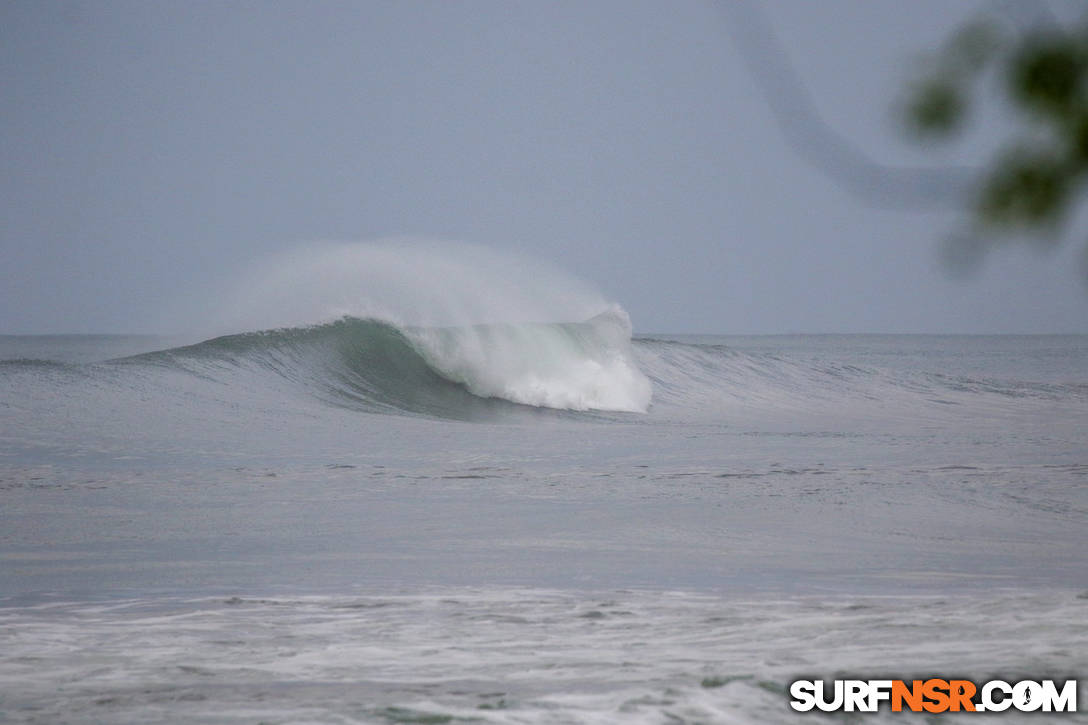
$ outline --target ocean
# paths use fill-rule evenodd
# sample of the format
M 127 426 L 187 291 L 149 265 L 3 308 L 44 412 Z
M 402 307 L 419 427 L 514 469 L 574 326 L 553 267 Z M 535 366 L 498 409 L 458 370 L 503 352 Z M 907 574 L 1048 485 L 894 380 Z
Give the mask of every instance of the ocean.
M 0 721 L 19 723 L 768 723 L 851 721 L 848 714 L 798 713 L 790 708 L 789 684 L 798 679 L 1080 679 L 1080 710 L 1088 704 L 1088 336 L 783 335 L 749 336 L 634 334 L 621 308 L 610 306 L 573 321 L 427 326 L 351 317 L 192 341 L 145 336 L 0 336 Z M 890 712 L 886 706 L 871 722 L 932 722 L 933 715 Z M 1087 722 L 1083 712 L 1031 717 L 1031 721 Z M 939 722 L 973 721 L 970 713 L 948 713 Z

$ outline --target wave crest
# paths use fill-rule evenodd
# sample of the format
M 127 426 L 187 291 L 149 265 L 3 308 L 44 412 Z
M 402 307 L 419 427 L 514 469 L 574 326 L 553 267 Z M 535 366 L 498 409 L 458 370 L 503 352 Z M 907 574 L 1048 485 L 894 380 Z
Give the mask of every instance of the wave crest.
M 224 336 L 193 345 L 129 358 L 130 362 L 152 362 L 180 367 L 203 376 L 220 379 L 236 370 L 273 374 L 300 383 L 329 402 L 377 412 L 404 412 L 455 418 L 476 418 L 492 401 L 559 409 L 646 412 L 652 393 L 650 382 L 637 367 L 631 349 L 631 325 L 624 310 L 615 306 L 588 320 L 576 323 L 511 323 L 448 327 L 403 327 L 379 320 L 348 317 L 329 323 Z M 225 371 L 223 361 L 232 363 Z
M 433 369 L 446 378 L 463 385 L 471 392 L 482 397 L 495 397 L 533 406 L 575 410 L 596 410 L 646 412 L 652 393 L 650 383 L 633 360 L 630 343 L 631 329 L 629 318 L 621 307 L 614 307 L 582 323 L 556 324 L 501 324 L 443 328 L 412 328 L 406 333 Z

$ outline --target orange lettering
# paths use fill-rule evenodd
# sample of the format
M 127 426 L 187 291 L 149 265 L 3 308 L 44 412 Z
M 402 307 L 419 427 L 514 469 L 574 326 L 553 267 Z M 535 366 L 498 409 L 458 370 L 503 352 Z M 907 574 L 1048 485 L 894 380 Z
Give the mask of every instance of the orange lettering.
M 965 680 L 951 680 L 949 683 L 950 701 L 950 709 L 953 711 L 960 711 L 961 707 L 965 711 L 975 711 L 975 707 L 971 699 L 975 695 L 976 687 L 971 681 Z
M 922 690 L 923 694 L 930 702 L 923 702 L 923 707 L 927 712 L 938 713 L 948 710 L 950 697 L 947 693 L 949 689 L 949 683 L 942 679 L 931 679 L 924 682 Z
M 892 711 L 898 712 L 902 711 L 904 701 L 906 701 L 907 705 L 911 711 L 917 712 L 922 709 L 922 681 L 916 679 L 912 683 L 912 687 L 908 688 L 905 682 L 901 680 L 895 680 L 892 685 L 891 698 L 891 707 Z

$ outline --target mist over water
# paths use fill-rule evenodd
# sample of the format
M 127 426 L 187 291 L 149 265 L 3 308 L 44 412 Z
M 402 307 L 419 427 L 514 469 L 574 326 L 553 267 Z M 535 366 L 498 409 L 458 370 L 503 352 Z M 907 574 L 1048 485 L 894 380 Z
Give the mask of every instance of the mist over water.
M 379 320 L 397 325 L 463 327 L 482 324 L 580 322 L 604 312 L 612 304 L 587 283 L 544 262 L 478 245 L 447 241 L 403 238 L 369 242 L 312 244 L 258 261 L 202 312 L 188 310 L 187 315 L 207 315 L 207 323 L 216 335 L 330 322 L 345 316 Z
M 423 363 L 431 372 L 477 396 L 548 408 L 645 412 L 652 396 L 650 383 L 638 369 L 630 346 L 631 324 L 626 312 L 580 280 L 538 261 L 476 245 L 415 239 L 394 239 L 375 242 L 310 245 L 257 262 L 228 290 L 172 315 L 189 318 L 189 329 L 205 329 L 197 338 L 274 331 L 262 339 L 269 348 L 336 341 L 338 370 L 364 387 L 375 385 L 373 364 L 385 357 L 382 386 L 434 390 L 421 377 L 405 374 Z M 324 332 L 303 333 L 308 328 L 323 328 Z

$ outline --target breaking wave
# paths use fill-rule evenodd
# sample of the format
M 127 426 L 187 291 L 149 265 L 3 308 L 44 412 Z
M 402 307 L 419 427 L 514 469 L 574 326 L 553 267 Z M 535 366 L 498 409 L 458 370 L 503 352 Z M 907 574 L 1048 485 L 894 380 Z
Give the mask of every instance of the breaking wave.
M 556 409 L 646 412 L 651 398 L 651 383 L 639 370 L 632 356 L 630 323 L 625 312 L 616 305 L 586 321 L 571 323 L 510 323 L 447 327 L 398 326 L 385 321 L 347 317 L 329 323 L 224 336 L 189 346 L 136 356 L 121 362 L 169 365 L 220 381 L 238 371 L 271 372 L 305 385 L 327 401 L 377 412 L 407 412 L 466 419 L 497 402 Z
M 204 320 L 198 343 L 89 365 L 83 361 L 106 359 L 88 352 L 108 347 L 101 339 L 86 340 L 87 358 L 44 361 L 58 346 L 23 340 L 11 347 L 12 360 L 0 360 L 0 380 L 21 407 L 77 395 L 84 405 L 123 408 L 121 402 L 101 400 L 100 391 L 128 391 L 127 404 L 190 410 L 202 420 L 215 412 L 292 410 L 311 416 L 313 401 L 355 410 L 461 420 L 493 420 L 510 415 L 554 415 L 554 411 L 591 411 L 594 419 L 646 420 L 637 415 L 652 412 L 654 421 L 710 421 L 716 424 L 794 430 L 848 429 L 900 422 L 905 429 L 960 420 L 1003 422 L 1030 416 L 1044 432 L 1057 406 L 1071 406 L 1081 417 L 1088 388 L 1076 374 L 1082 343 L 1065 341 L 1055 347 L 1051 375 L 1036 367 L 997 365 L 993 354 L 979 357 L 978 342 L 861 338 L 839 340 L 778 338 L 759 341 L 697 336 L 633 337 L 628 313 L 586 284 L 544 264 L 479 246 L 411 240 L 390 240 L 375 243 L 319 245 L 277 255 L 258 265 L 221 295 L 206 294 L 205 310 L 179 310 L 183 319 Z M 985 343 L 1022 355 L 1025 343 L 994 340 Z M 110 347 L 110 355 L 128 355 L 135 349 Z
M 122 388 L 166 406 L 197 404 L 197 410 L 268 408 L 286 404 L 302 412 L 310 401 L 364 412 L 481 421 L 560 411 L 589 412 L 594 419 L 614 418 L 634 422 L 650 411 L 655 421 L 713 421 L 735 425 L 779 424 L 795 429 L 844 426 L 847 419 L 904 423 L 909 426 L 955 418 L 1000 421 L 1035 414 L 1044 428 L 1058 405 L 1083 410 L 1088 387 L 1077 379 L 967 376 L 951 369 L 935 370 L 924 362 L 904 368 L 891 368 L 862 361 L 736 348 L 719 342 L 633 337 L 623 308 L 612 306 L 584 321 L 553 323 L 513 322 L 452 326 L 405 325 L 372 318 L 344 317 L 330 322 L 221 336 L 198 343 L 96 363 L 72 363 L 23 357 L 0 361 L 0 377 L 15 391 L 29 375 L 42 398 Z

